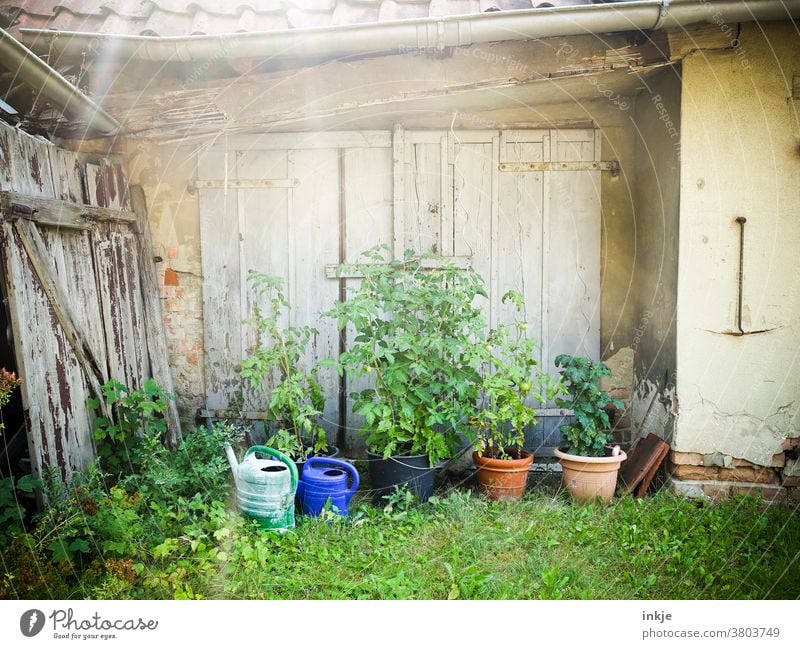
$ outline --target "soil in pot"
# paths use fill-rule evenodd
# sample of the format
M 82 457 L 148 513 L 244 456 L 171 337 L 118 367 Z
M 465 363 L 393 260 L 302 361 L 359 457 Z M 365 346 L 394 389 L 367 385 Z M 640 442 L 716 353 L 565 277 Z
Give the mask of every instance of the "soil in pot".
M 532 453 L 519 449 L 513 449 L 509 452 L 510 460 L 491 456 L 498 454 L 489 452 L 479 455 L 473 452 L 473 461 L 478 471 L 477 475 L 480 490 L 488 499 L 499 501 L 517 500 L 524 494 L 530 468 L 534 459 Z
M 623 452 L 616 456 L 612 456 L 609 449 L 608 455 L 601 457 L 590 457 L 573 455 L 564 449 L 556 449 L 554 453 L 559 458 L 562 468 L 564 485 L 574 500 L 583 503 L 599 500 L 610 503 L 614 494 L 620 465 L 628 456 Z
M 434 491 L 434 469 L 430 467 L 428 455 L 393 456 L 383 460 L 383 456 L 368 451 L 369 471 L 370 480 L 373 493 L 373 500 L 377 505 L 386 504 L 382 497 L 391 495 L 397 486 L 404 486 L 417 496 L 421 503 L 427 501 Z

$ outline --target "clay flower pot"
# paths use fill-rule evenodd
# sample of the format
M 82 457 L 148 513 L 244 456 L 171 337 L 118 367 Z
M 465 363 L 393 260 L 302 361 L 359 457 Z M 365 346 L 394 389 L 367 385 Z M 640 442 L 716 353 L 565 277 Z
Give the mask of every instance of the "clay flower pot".
M 620 465 L 627 457 L 622 451 L 617 456 L 592 457 L 573 455 L 559 449 L 555 449 L 555 456 L 559 458 L 563 472 L 563 481 L 572 498 L 578 502 L 593 502 L 599 499 L 609 504 L 613 497 L 616 485 L 618 472 Z
M 528 474 L 534 458 L 532 454 L 523 450 L 519 451 L 520 459 L 498 459 L 473 453 L 473 461 L 478 470 L 478 480 L 481 491 L 488 499 L 498 501 L 517 500 L 523 495 L 527 484 Z

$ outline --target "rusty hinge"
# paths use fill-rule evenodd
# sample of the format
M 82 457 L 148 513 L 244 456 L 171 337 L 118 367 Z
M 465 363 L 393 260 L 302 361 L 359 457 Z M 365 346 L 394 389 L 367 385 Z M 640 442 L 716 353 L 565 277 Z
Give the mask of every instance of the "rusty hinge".
M 600 161 L 594 162 L 580 161 L 562 162 L 548 161 L 526 162 L 501 163 L 497 166 L 500 172 L 518 172 L 553 171 L 610 171 L 613 177 L 617 177 L 620 172 L 620 168 L 619 161 Z

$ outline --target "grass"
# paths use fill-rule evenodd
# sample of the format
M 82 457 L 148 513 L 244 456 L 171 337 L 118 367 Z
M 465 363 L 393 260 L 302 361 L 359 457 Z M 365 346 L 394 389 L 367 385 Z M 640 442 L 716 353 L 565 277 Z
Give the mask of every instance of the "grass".
M 0 553 L 0 598 L 60 599 L 75 598 L 103 599 L 224 598 L 261 599 L 794 599 L 800 597 L 800 516 L 790 508 L 743 496 L 720 503 L 681 498 L 664 491 L 646 499 L 620 498 L 611 505 L 574 506 L 564 492 L 541 481 L 518 502 L 491 503 L 469 488 L 449 489 L 421 506 L 400 493 L 376 508 L 358 494 L 346 519 L 328 513 L 317 520 L 299 516 L 296 529 L 283 534 L 262 531 L 235 511 L 226 465 L 212 437 L 195 436 L 186 441 L 185 452 L 148 451 L 142 471 L 109 488 L 102 473 L 90 474 L 50 495 L 53 504 L 26 533 L 18 533 Z

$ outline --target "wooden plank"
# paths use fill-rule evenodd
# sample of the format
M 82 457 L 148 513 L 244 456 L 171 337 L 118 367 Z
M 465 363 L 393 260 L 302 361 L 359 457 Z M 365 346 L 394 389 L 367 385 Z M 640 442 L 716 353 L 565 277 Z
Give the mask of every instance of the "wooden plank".
M 33 224 L 23 220 L 19 220 L 14 223 L 15 231 L 28 257 L 30 263 L 48 300 L 50 309 L 61 327 L 82 370 L 93 394 L 102 401 L 101 406 L 107 416 L 109 414 L 99 386 L 105 381 L 106 377 L 102 364 L 81 331 L 76 326 L 77 319 L 74 315 L 68 298 L 58 281 L 44 242 Z
M 14 175 L 13 170 L 14 159 L 12 153 L 12 148 L 16 137 L 19 132 L 0 120 L 0 190 L 5 191 L 11 191 L 14 189 L 13 182 Z
M 440 254 L 445 257 L 452 256 L 454 247 L 453 202 L 453 179 L 452 158 L 449 154 L 447 135 L 440 137 L 440 179 L 441 187 L 440 191 L 441 201 L 441 228 L 440 237 L 441 245 Z
M 206 408 L 227 408 L 230 400 L 241 384 L 235 370 L 241 346 L 241 324 L 239 246 L 240 235 L 237 223 L 236 192 L 230 192 L 226 195 L 223 189 L 200 189 L 199 196 L 201 260 L 203 277 L 204 357 L 204 368 Z M 198 173 L 200 178 L 218 178 L 224 175 L 225 159 L 224 153 L 217 150 L 203 153 L 198 159 Z
M 325 281 L 325 265 L 337 263 L 339 258 L 339 151 L 335 149 L 294 150 L 294 173 L 301 181 L 300 188 L 292 190 L 293 210 L 288 245 L 293 254 L 293 280 L 291 321 L 294 326 L 313 326 L 318 332 L 301 361 L 303 368 L 308 372 L 326 358 L 339 358 L 339 333 L 335 319 L 319 317 L 321 312 L 333 306 L 340 296 L 338 283 Z M 335 368 L 319 368 L 318 379 L 325 396 L 325 407 L 321 423 L 328 433 L 329 442 L 334 443 L 339 427 L 339 379 Z M 313 187 L 313 192 L 302 188 Z
M 246 151 L 259 150 L 291 150 L 346 148 L 369 148 L 373 147 L 386 148 L 392 148 L 392 133 L 387 130 L 365 131 L 319 131 L 300 133 L 238 134 L 230 135 L 226 138 L 227 146 L 232 150 L 242 150 Z M 220 140 L 215 147 L 222 148 L 226 145 Z
M 494 173 L 492 163 L 492 143 L 471 143 L 457 142 L 455 146 L 452 160 L 454 193 L 454 253 L 458 258 L 470 261 L 472 267 L 484 280 L 487 293 L 489 293 L 491 281 L 492 216 L 494 211 L 493 190 Z M 491 317 L 490 303 L 482 298 L 475 303 L 486 309 L 487 325 Z
M 136 216 L 133 212 L 115 209 L 76 204 L 54 199 L 28 196 L 17 192 L 0 192 L 0 196 L 9 202 L 28 206 L 35 210 L 35 214 L 25 217 L 34 222 L 55 226 L 85 228 L 87 223 L 108 221 L 126 223 L 134 226 L 137 221 Z
M 525 172 L 548 171 L 582 171 L 589 170 L 610 171 L 618 174 L 620 169 L 618 161 L 579 161 L 567 162 L 547 161 L 533 162 L 525 161 L 527 162 L 507 163 L 501 163 L 498 165 L 499 171 L 516 173 Z
M 600 171 L 568 171 L 557 173 L 549 172 L 549 195 L 546 207 L 549 211 L 548 229 L 545 235 L 546 247 L 551 253 L 546 255 L 548 281 L 544 286 L 548 309 L 546 319 L 548 354 L 542 361 L 545 371 L 556 372 L 553 360 L 558 353 L 586 356 L 599 361 L 600 345 Z M 552 132 L 552 151 L 559 161 L 590 161 L 594 159 L 594 133 L 584 133 L 565 138 L 566 130 Z
M 51 164 L 53 172 L 53 178 L 55 198 L 66 203 L 79 204 L 85 204 L 89 198 L 85 195 L 84 176 L 84 169 L 82 164 L 75 153 L 58 148 L 54 148 L 50 154 Z
M 191 180 L 188 185 L 189 190 L 193 192 L 199 189 L 222 189 L 226 188 L 235 189 L 256 189 L 279 188 L 292 188 L 298 186 L 299 182 L 298 178 L 292 178 L 270 179 L 263 178 L 259 179 L 236 180 L 234 179 L 224 180 L 215 179 L 203 180 Z
M 393 245 L 394 259 L 402 259 L 405 248 L 406 191 L 406 147 L 404 133 L 402 126 L 396 125 L 393 134 L 393 155 L 392 159 L 393 177 Z
M 255 330 L 242 322 L 250 318 L 255 307 L 268 308 L 266 303 L 256 304 L 254 295 L 246 283 L 249 271 L 254 270 L 283 278 L 285 295 L 290 295 L 292 278 L 290 266 L 289 238 L 291 190 L 287 188 L 263 188 L 259 189 L 245 189 L 238 191 L 239 273 L 239 285 L 230 287 L 231 291 L 238 290 L 240 302 L 239 322 L 241 350 L 229 350 L 237 362 L 254 351 L 258 341 Z M 289 166 L 289 157 L 287 151 L 271 150 L 249 150 L 236 152 L 236 177 L 249 179 L 258 177 L 267 179 L 286 178 Z M 274 376 L 267 376 L 261 389 L 255 390 L 245 386 L 244 408 L 254 410 L 263 409 L 268 402 Z M 284 315 L 280 321 L 281 326 L 288 326 L 290 322 L 289 315 Z
M 139 275 L 143 297 L 144 329 L 151 374 L 152 378 L 168 393 L 174 394 L 174 384 L 168 361 L 169 358 L 164 325 L 157 274 L 153 259 L 153 247 L 148 218 L 148 213 L 144 191 L 140 184 L 130 188 L 132 205 L 138 220 L 139 242 Z M 169 400 L 166 415 L 168 430 L 165 440 L 167 446 L 175 448 L 181 438 L 180 420 L 175 400 Z
M 23 381 L 21 388 L 33 474 L 39 476 L 45 467 L 58 467 L 66 480 L 74 471 L 88 468 L 94 456 L 91 428 L 85 404 L 88 393 L 85 386 L 83 372 L 62 329 L 53 315 L 47 297 L 33 271 L 25 251 L 16 233 L 16 227 L 9 223 L 0 223 L 0 252 L 5 268 L 4 274 L 14 336 L 18 372 Z
M 442 208 L 440 146 L 438 139 L 435 144 L 424 143 L 414 144 L 407 144 L 408 159 L 410 163 L 410 173 L 406 188 L 405 248 L 413 250 L 419 254 L 426 252 L 441 253 L 441 212 Z
M 12 184 L 14 190 L 27 196 L 49 198 L 54 198 L 54 190 L 49 155 L 53 145 L 47 141 L 16 130 L 11 149 L 13 175 Z
M 489 285 L 489 292 L 490 304 L 488 321 L 491 329 L 497 327 L 500 310 L 499 280 L 500 276 L 499 259 L 500 224 L 500 181 L 498 173 L 495 171 L 498 167 L 504 148 L 504 136 L 501 132 L 500 137 L 493 137 L 492 142 L 491 205 L 490 248 L 489 252 L 491 261 Z
M 453 256 L 449 257 L 427 258 L 419 260 L 420 267 L 424 269 L 434 269 L 441 268 L 448 265 L 452 265 L 456 268 L 460 268 L 464 269 L 472 267 L 472 258 L 467 256 L 460 257 Z M 342 266 L 338 264 L 329 264 L 325 266 L 325 277 L 328 279 L 359 279 L 364 276 L 358 272 L 349 270 L 347 266 Z M 367 266 L 380 265 L 378 264 L 365 264 Z

